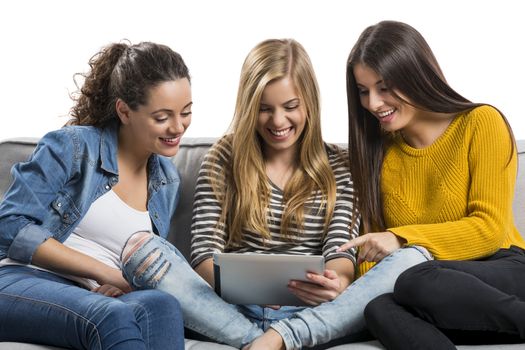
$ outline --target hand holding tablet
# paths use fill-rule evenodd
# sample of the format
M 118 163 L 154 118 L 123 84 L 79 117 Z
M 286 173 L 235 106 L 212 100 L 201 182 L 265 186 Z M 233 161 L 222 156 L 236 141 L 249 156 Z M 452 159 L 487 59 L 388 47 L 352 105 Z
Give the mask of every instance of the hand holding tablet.
M 323 275 L 325 268 L 324 256 L 289 255 L 279 254 L 272 255 L 268 254 L 260 254 L 216 253 L 213 258 L 214 263 L 215 291 L 226 301 L 233 304 L 286 305 L 300 306 L 307 305 L 288 290 L 288 283 L 292 280 L 308 281 L 305 275 L 309 272 Z

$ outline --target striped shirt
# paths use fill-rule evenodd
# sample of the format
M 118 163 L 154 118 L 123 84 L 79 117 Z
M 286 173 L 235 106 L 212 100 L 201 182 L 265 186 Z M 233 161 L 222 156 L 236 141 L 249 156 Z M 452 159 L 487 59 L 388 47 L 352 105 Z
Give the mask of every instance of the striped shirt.
M 234 246 L 226 246 L 228 239 L 228 229 L 223 225 L 218 225 L 222 210 L 221 205 L 213 193 L 210 176 L 206 174 L 206 170 L 220 174 L 223 170 L 220 165 L 230 161 L 231 150 L 225 147 L 225 142 L 220 141 L 213 146 L 203 160 L 197 181 L 194 204 L 191 232 L 191 265 L 194 267 L 208 258 L 212 258 L 214 253 L 224 252 L 278 254 L 313 255 L 323 255 L 327 261 L 336 258 L 348 258 L 355 264 L 355 249 L 343 252 L 335 252 L 338 247 L 350 239 L 358 236 L 359 217 L 352 228 L 353 207 L 352 202 L 354 195 L 354 191 L 349 169 L 347 165 L 347 151 L 333 145 L 326 145 L 329 163 L 333 170 L 337 185 L 335 206 L 333 215 L 330 221 L 326 235 L 324 235 L 325 221 L 325 209 L 319 210 L 321 202 L 320 191 L 314 191 L 307 202 L 309 210 L 305 208 L 303 230 L 299 232 L 293 228 L 289 230 L 287 239 L 280 234 L 281 217 L 285 206 L 283 202 L 283 191 L 268 180 L 271 190 L 267 220 L 269 230 L 271 235 L 271 239 L 264 240 L 261 235 L 247 230 L 243 230 L 243 242 Z M 216 157 L 220 157 L 219 164 Z

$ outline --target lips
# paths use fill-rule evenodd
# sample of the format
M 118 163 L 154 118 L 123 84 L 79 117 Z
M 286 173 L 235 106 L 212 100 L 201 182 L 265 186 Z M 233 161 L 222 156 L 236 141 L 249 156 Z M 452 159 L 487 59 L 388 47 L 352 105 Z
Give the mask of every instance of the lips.
M 378 118 L 380 123 L 387 123 L 391 122 L 394 118 L 396 110 L 397 109 L 393 108 L 385 111 L 377 112 L 376 111 L 376 115 Z
M 176 146 L 180 143 L 181 137 L 182 136 L 177 136 L 179 137 L 163 138 L 161 136 L 160 140 L 165 144 L 171 146 Z
M 378 117 L 382 119 L 383 118 L 385 118 L 391 115 L 391 114 L 395 112 L 395 108 L 392 108 L 392 109 L 385 111 L 377 112 Z
M 293 127 L 287 127 L 289 128 L 279 129 L 271 129 L 269 128 L 267 129 L 273 136 L 281 138 L 281 137 L 285 137 L 292 131 Z

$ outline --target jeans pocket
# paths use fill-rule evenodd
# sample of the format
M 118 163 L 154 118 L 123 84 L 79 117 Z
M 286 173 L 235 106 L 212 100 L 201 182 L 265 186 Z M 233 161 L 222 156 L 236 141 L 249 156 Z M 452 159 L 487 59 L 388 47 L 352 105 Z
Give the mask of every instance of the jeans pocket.
M 408 248 L 413 248 L 417 250 L 429 261 L 434 260 L 434 258 L 432 254 L 425 248 L 421 246 L 415 245 L 411 246 L 406 247 Z

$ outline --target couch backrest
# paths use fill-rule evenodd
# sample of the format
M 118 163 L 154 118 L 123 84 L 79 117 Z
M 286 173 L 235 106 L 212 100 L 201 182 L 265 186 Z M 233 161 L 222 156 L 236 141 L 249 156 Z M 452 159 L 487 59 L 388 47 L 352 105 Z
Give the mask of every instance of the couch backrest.
M 189 258 L 190 246 L 190 232 L 194 191 L 197 175 L 204 156 L 216 138 L 184 138 L 180 150 L 173 160 L 181 175 L 182 181 L 182 187 L 181 198 L 172 222 L 169 238 L 185 256 Z M 0 198 L 2 198 L 10 183 L 10 169 L 14 163 L 26 160 L 36 145 L 37 139 L 27 138 L 7 140 L 0 143 Z M 519 169 L 516 187 L 516 192 L 513 205 L 515 221 L 519 231 L 525 236 L 525 140 L 520 140 L 518 144 L 519 162 L 522 166 Z

